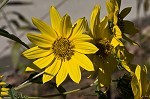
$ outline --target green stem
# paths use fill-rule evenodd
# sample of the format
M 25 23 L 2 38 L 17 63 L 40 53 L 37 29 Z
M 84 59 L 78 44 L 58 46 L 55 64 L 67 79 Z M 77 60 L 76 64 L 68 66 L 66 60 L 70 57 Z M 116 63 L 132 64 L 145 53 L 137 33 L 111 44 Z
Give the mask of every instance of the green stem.
M 40 97 L 45 98 L 54 97 L 58 96 L 65 95 L 77 92 L 83 90 L 84 90 L 95 85 L 96 84 L 91 84 L 77 89 L 76 89 L 65 92 L 58 94 L 48 95 L 44 96 L 40 96 Z
M 31 81 L 36 78 L 43 74 L 44 72 L 43 70 L 42 72 L 36 75 L 30 79 L 26 81 L 20 85 L 13 89 L 18 90 L 19 90 L 32 84 L 32 82 Z

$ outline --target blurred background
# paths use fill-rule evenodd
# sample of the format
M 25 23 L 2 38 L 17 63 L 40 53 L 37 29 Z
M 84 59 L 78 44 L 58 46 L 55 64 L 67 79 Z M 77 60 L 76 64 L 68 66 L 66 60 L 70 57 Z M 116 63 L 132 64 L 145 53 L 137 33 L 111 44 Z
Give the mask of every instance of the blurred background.
M 105 3 L 105 0 L 9 0 L 8 4 L 0 11 L 0 28 L 4 29 L 20 38 L 23 41 L 27 44 L 31 45 L 32 46 L 26 36 L 27 32 L 37 32 L 36 28 L 34 26 L 31 21 L 31 18 L 34 17 L 42 20 L 50 24 L 49 11 L 49 10 L 51 6 L 55 6 L 62 16 L 67 13 L 71 16 L 72 22 L 73 24 L 78 18 L 85 17 L 89 20 L 90 20 L 90 16 L 93 9 L 96 4 L 100 4 L 101 6 L 100 18 L 102 18 L 107 15 Z M 138 27 L 140 31 L 135 35 L 131 37 L 134 40 L 140 44 L 140 47 L 127 44 L 128 51 L 136 55 L 135 56 L 132 63 L 134 63 L 142 65 L 146 64 L 150 70 L 150 45 L 149 47 L 150 39 L 150 12 L 149 8 L 150 4 L 150 0 L 122 0 L 121 7 L 120 11 L 121 10 L 126 7 L 132 7 L 132 9 L 128 16 L 124 19 L 134 22 L 136 27 Z M 23 52 L 26 48 L 15 42 L 1 36 L 0 37 L 0 73 L 5 75 L 5 80 L 15 86 L 19 84 L 25 80 L 28 76 L 24 71 L 29 62 L 21 56 L 22 50 Z M 40 85 L 35 85 L 35 86 L 31 91 L 27 92 L 30 88 L 24 89 L 23 92 L 28 95 L 44 94 L 48 94 L 45 91 L 41 92 L 40 87 L 45 89 L 46 91 L 53 88 L 47 88 L 45 84 L 44 86 L 46 87 L 41 86 L 38 88 L 36 87 Z M 92 99 L 90 98 L 96 99 L 96 97 L 88 96 L 83 96 L 82 97 L 83 93 L 88 93 L 91 92 L 92 88 L 82 92 L 80 92 L 76 94 L 66 96 L 69 97 L 67 98 L 74 97 L 71 99 Z M 64 85 L 68 90 L 73 88 L 77 88 L 79 87 L 75 84 L 71 82 L 66 81 Z M 87 74 L 86 74 L 81 77 L 84 78 L 81 82 L 81 86 L 85 84 L 89 84 L 94 80 L 89 80 L 85 78 Z M 117 95 L 111 95 L 112 99 L 119 99 L 119 97 L 117 98 Z M 0 0 L 1 3 L 4 0 Z M 55 91 L 51 91 L 54 92 L 55 94 Z M 69 81 L 71 81 L 70 78 Z M 17 78 L 20 77 L 19 79 Z M 58 98 L 53 98 L 56 99 Z

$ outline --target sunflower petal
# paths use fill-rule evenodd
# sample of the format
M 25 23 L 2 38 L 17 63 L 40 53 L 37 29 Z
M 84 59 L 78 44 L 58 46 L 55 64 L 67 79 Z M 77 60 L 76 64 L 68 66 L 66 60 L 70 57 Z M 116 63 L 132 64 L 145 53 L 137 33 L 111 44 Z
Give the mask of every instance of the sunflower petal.
M 81 73 L 79 65 L 74 62 L 74 60 L 71 60 L 67 62 L 69 67 L 68 70 L 69 75 L 72 80 L 77 83 L 79 83 L 81 79 Z
M 57 32 L 60 37 L 59 30 L 61 18 L 59 12 L 54 8 L 56 7 L 51 6 L 50 11 L 50 16 L 52 28 Z
M 85 20 L 85 18 L 82 18 L 78 19 L 76 23 L 75 23 L 73 27 L 72 34 L 69 39 L 70 39 L 70 41 L 77 37 L 78 37 L 78 35 L 82 34 L 85 30 L 86 24 L 87 24 Z
M 141 94 L 142 94 L 140 90 L 140 84 L 137 79 L 136 75 L 134 75 L 133 77 L 132 75 L 131 85 L 134 96 L 134 99 L 139 99 L 140 96 L 141 98 Z
M 72 58 L 75 62 L 76 63 L 86 70 L 89 71 L 94 71 L 94 67 L 91 61 L 86 55 L 76 52 L 75 52 L 73 57 L 72 55 Z
M 50 27 L 51 26 L 46 23 L 38 19 L 34 18 L 32 18 L 32 21 L 35 26 L 44 34 L 50 36 L 54 38 L 57 38 L 57 35 L 56 32 Z
M 79 42 L 75 44 L 75 46 L 74 50 L 81 53 L 86 54 L 92 54 L 97 52 L 98 50 L 98 48 L 94 45 L 92 43 L 86 42 L 81 42 L 83 43 Z
M 61 60 L 55 60 L 53 64 L 45 69 L 45 73 L 43 75 L 43 83 L 44 83 L 50 80 L 56 75 L 60 68 L 61 64 Z
M 113 29 L 114 34 L 117 39 L 123 38 L 122 37 L 122 33 L 118 26 L 114 26 Z
M 67 72 L 68 68 L 68 66 L 66 62 L 62 62 L 62 64 L 60 70 L 59 70 L 57 75 L 56 76 L 56 81 L 57 87 L 65 80 L 68 74 L 68 70 Z
M 64 37 L 68 38 L 69 37 L 71 33 L 72 25 L 70 18 L 70 16 L 66 14 L 62 19 L 60 23 L 60 32 L 58 33 L 62 33 L 61 36 Z
M 74 41 L 73 39 L 72 42 L 87 42 L 88 40 L 88 42 L 93 40 L 94 39 L 90 36 L 86 34 L 82 34 L 78 35 L 75 39 L 74 37 Z M 69 40 L 70 40 L 70 39 L 69 38 Z
M 54 56 L 54 54 L 51 54 L 51 55 L 41 58 L 38 59 L 33 62 L 35 65 L 41 69 L 45 68 L 46 66 L 50 65 L 51 62 L 53 62 Z
M 115 8 L 114 10 L 114 6 L 111 2 L 107 1 L 106 2 L 106 7 L 109 14 L 113 12 L 114 12 Z
M 23 54 L 26 58 L 30 59 L 34 59 L 46 56 L 50 54 L 51 52 L 52 51 L 42 49 L 37 46 L 32 48 L 31 48 L 23 52 Z
M 28 66 L 27 67 L 25 71 L 33 71 L 40 70 L 40 68 L 35 65 L 33 63 Z
M 93 10 L 91 15 L 90 22 L 90 26 L 92 34 L 94 38 L 97 38 L 97 33 L 99 33 L 99 30 L 100 26 L 99 28 L 100 20 L 100 5 L 96 5 Z
M 145 95 L 149 85 L 148 84 L 148 80 L 147 67 L 145 65 L 143 68 L 142 66 L 141 73 L 141 78 L 142 92 L 142 96 L 144 96 Z
M 42 47 L 47 48 L 51 47 L 53 42 L 55 39 L 53 39 L 49 37 L 48 37 L 45 35 L 40 34 L 36 34 L 28 33 L 27 36 L 30 41 L 38 46 Z

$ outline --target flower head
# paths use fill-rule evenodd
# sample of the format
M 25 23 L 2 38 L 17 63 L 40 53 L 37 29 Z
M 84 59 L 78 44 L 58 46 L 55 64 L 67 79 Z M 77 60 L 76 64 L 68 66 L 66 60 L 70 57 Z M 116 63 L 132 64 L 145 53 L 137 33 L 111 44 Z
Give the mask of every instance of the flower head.
M 134 76 L 132 76 L 131 85 L 134 96 L 134 99 L 150 99 L 150 81 L 148 81 L 148 79 L 147 74 L 148 76 L 147 67 L 145 66 L 142 67 L 138 65 L 137 66 L 135 70 L 135 73 L 131 74 Z
M 123 19 L 128 15 L 131 10 L 131 7 L 124 8 L 121 12 L 120 10 L 121 0 L 109 0 L 111 1 L 107 1 L 106 4 L 107 9 L 108 13 L 108 23 L 109 29 L 112 33 L 113 35 L 114 33 L 114 37 L 112 41 L 114 45 L 115 43 L 116 47 L 118 45 L 123 46 L 123 44 L 121 40 L 120 39 L 122 38 L 127 41 L 131 43 L 132 44 L 137 45 L 137 43 L 133 41 L 124 34 L 126 34 L 133 35 L 138 32 L 138 29 L 134 26 L 133 22 L 126 20 Z
M 107 16 L 105 17 L 100 21 L 99 14 L 100 16 L 100 6 L 98 5 L 96 5 L 93 10 L 91 16 L 90 24 L 91 34 L 93 38 L 93 44 L 95 44 L 99 49 L 96 53 L 91 55 L 91 59 L 93 62 L 95 69 L 98 73 L 98 82 L 100 87 L 109 87 L 109 85 L 111 81 L 111 76 L 112 72 L 114 72 L 116 70 L 117 66 L 117 61 L 112 53 L 113 53 L 113 49 L 116 47 L 110 42 L 112 42 L 112 38 L 113 38 L 111 33 L 108 31 L 106 30 L 108 30 L 108 26 L 107 21 L 108 23 L 108 18 Z
M 46 69 L 44 70 L 43 79 L 43 83 L 44 83 L 50 80 L 55 76 L 56 76 L 56 82 L 58 87 L 66 78 L 68 74 L 73 81 L 77 83 L 81 80 L 81 75 L 80 66 L 84 69 L 88 71 L 93 71 L 94 69 L 93 65 L 89 58 L 85 55 L 83 54 L 92 54 L 98 51 L 98 48 L 91 43 L 87 42 L 88 41 L 92 39 L 91 37 L 86 34 L 82 33 L 85 31 L 86 25 L 87 24 L 85 19 L 83 18 L 79 19 L 72 27 L 72 24 L 70 18 L 70 16 L 66 14 L 62 17 L 61 17 L 56 9 L 52 6 L 50 9 L 51 26 L 44 22 L 35 18 L 31 19 L 36 27 L 40 30 L 41 34 L 28 33 L 27 36 L 30 41 L 36 45 L 36 46 L 24 52 L 23 53 L 24 56 L 29 59 L 36 59 L 33 63 L 34 65 L 40 69 Z M 26 70 L 34 70 L 36 69 L 29 66 Z

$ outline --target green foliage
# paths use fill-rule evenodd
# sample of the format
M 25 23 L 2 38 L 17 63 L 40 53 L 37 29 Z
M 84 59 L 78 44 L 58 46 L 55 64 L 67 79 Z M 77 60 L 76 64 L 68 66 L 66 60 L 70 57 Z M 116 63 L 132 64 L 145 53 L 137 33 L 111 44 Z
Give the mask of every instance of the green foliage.
M 106 95 L 107 94 L 104 94 L 100 89 L 99 91 L 95 91 L 96 95 L 97 95 L 98 99 L 108 99 Z
M 123 77 L 119 78 L 118 82 L 117 83 L 117 87 L 121 92 L 121 96 L 122 94 L 123 99 L 134 99 L 134 97 L 131 86 L 131 82 L 130 84 L 132 77 L 129 75 L 125 74 Z
M 120 13 L 120 17 L 123 19 L 130 13 L 131 9 L 131 7 L 126 7 L 128 8 L 124 8 Z
M 12 88 L 8 91 L 11 98 L 12 99 L 17 99 L 16 95 L 15 97 L 16 91 L 13 89 L 15 88 Z

